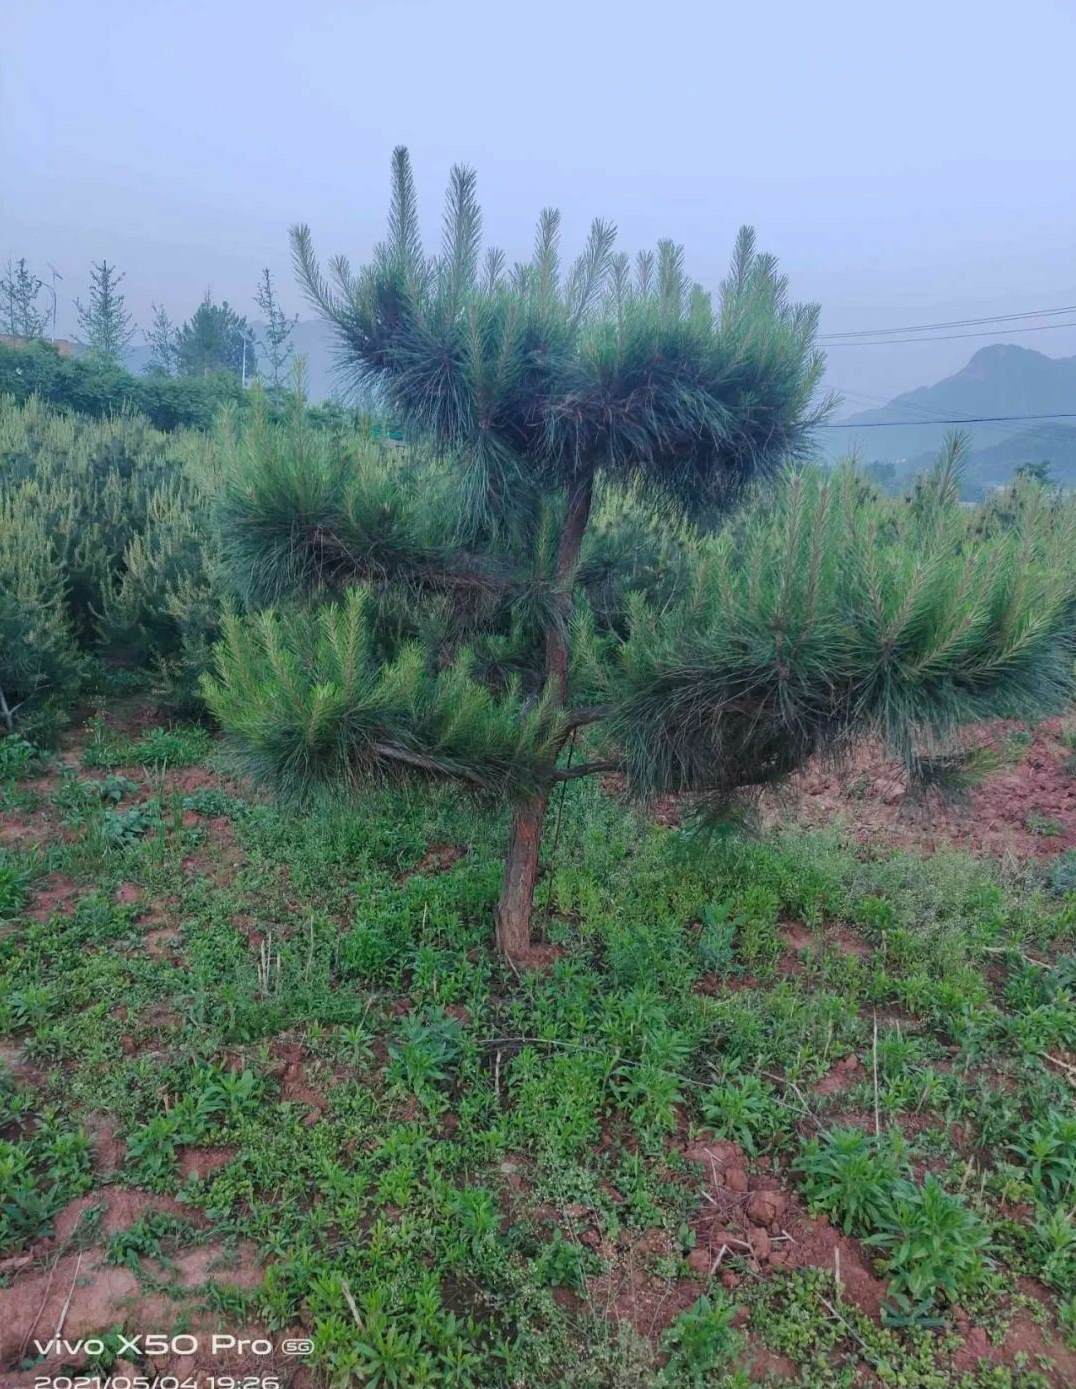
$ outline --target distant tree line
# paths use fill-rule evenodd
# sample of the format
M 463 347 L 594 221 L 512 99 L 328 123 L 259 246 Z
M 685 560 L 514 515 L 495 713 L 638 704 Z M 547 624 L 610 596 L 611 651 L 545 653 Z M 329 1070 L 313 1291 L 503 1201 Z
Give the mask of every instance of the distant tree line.
M 151 351 L 144 373 L 149 376 L 203 379 L 217 375 L 231 375 L 244 387 L 259 375 L 259 363 L 264 363 L 264 384 L 271 392 L 289 389 L 294 366 L 291 340 L 297 317 L 285 314 L 279 303 L 270 269 L 263 269 L 253 297 L 264 321 L 257 330 L 226 301 L 214 302 L 209 291 L 186 322 L 175 324 L 164 307 L 154 304 L 151 325 L 142 334 Z M 127 350 L 139 331 L 127 307 L 121 286 L 126 276 L 105 259 L 91 265 L 89 294 L 85 303 L 75 298 L 79 345 L 99 364 L 121 367 Z M 54 306 L 40 302 L 47 286 L 23 258 L 10 260 L 0 281 L 0 319 L 4 333 L 17 340 L 44 339 Z
M 279 304 L 271 270 L 264 268 L 253 296 L 262 321 L 257 327 L 226 301 L 215 302 L 209 292 L 187 320 L 176 324 L 163 306 L 154 304 L 150 326 L 141 333 L 151 352 L 140 376 L 123 366 L 128 350 L 140 332 L 126 306 L 123 273 L 106 259 L 92 264 L 88 297 L 75 300 L 78 355 L 62 355 L 47 336 L 55 305 L 46 301 L 49 288 L 24 258 L 9 260 L 0 280 L 0 331 L 13 341 L 0 347 L 0 392 L 21 401 L 33 396 L 97 419 L 124 409 L 144 414 L 157 428 L 208 427 L 222 405 L 242 403 L 244 388 L 259 380 L 271 403 L 284 409 L 300 387 L 301 372 L 291 341 L 297 318 L 286 314 Z M 311 412 L 316 420 L 329 424 L 353 419 L 355 412 L 328 405 Z

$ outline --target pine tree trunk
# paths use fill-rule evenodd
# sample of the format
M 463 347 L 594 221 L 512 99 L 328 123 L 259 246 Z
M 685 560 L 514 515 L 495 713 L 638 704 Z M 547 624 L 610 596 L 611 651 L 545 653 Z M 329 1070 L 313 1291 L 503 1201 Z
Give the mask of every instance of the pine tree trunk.
M 507 849 L 500 897 L 495 913 L 497 946 L 510 962 L 523 963 L 532 955 L 530 932 L 534 892 L 537 880 L 542 832 L 549 796 L 544 791 L 519 805 L 515 810 Z M 566 703 L 569 654 L 566 633 L 571 606 L 571 590 L 590 513 L 593 494 L 593 473 L 587 473 L 578 478 L 570 490 L 565 523 L 559 542 L 554 575 L 559 621 L 548 629 L 546 642 L 545 685 L 559 707 Z
M 510 962 L 521 963 L 525 961 L 530 951 L 530 930 L 534 893 L 537 878 L 542 831 L 547 805 L 547 796 L 543 794 L 529 799 L 516 808 L 509 837 L 500 897 L 495 914 L 497 947 Z

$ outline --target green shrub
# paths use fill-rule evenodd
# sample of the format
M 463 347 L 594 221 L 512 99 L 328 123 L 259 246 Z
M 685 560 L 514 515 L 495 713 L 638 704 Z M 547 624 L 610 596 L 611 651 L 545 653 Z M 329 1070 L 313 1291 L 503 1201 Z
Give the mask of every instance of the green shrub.
M 983 1252 L 989 1241 L 987 1229 L 961 1197 L 950 1194 L 933 1175 L 928 1175 L 921 1186 L 902 1179 L 894 1184 L 890 1199 L 878 1216 L 878 1230 L 864 1241 L 883 1251 L 892 1294 L 925 1311 L 943 1299 L 953 1304 L 978 1285 L 984 1272 Z
M 717 1137 L 735 1141 L 750 1154 L 756 1154 L 772 1144 L 774 1140 L 787 1126 L 787 1113 L 782 1107 L 772 1086 L 750 1074 L 734 1076 L 715 1086 L 702 1098 L 701 1107 L 704 1120 Z
M 30 489 L 5 496 L 0 482 L 0 732 L 9 732 L 17 726 L 24 733 L 47 740 L 61 721 L 65 705 L 74 697 L 85 670 L 67 610 L 63 570 L 57 562 L 50 532 Z
M 16 916 L 26 901 L 28 885 L 35 873 L 34 865 L 30 861 L 14 852 L 0 847 L 0 922 Z
M 160 433 L 139 417 L 123 416 L 96 422 L 57 413 L 35 398 L 22 405 L 0 398 L 0 731 L 17 723 L 20 732 L 49 731 L 86 682 L 92 657 L 127 666 L 157 668 L 187 704 L 216 632 L 214 554 L 209 522 L 210 443 L 201 435 Z
M 126 411 L 139 411 L 159 430 L 185 428 L 209 429 L 222 406 L 241 402 L 241 386 L 234 376 L 224 373 L 200 378 L 172 378 L 162 375 L 134 376 L 122 368 L 89 355 L 78 358 L 61 358 L 51 345 L 43 342 L 19 350 L 0 346 L 0 393 L 22 403 L 34 397 L 53 406 L 58 406 L 98 420 Z
M 0 733 L 0 782 L 14 780 L 27 775 L 34 771 L 43 759 L 41 751 L 25 738 L 15 734 L 4 735 Z
M 1047 885 L 1052 892 L 1059 896 L 1063 896 L 1069 893 L 1076 892 L 1076 850 L 1068 850 L 1053 861 L 1047 874 Z
M 1029 1179 L 1040 1199 L 1071 1202 L 1076 1193 L 1076 1114 L 1054 1110 L 1043 1117 L 1021 1127 L 1020 1134 L 1012 1149 L 1024 1161 Z
M 803 1175 L 803 1190 L 811 1208 L 828 1216 L 847 1234 L 864 1235 L 879 1228 L 887 1209 L 894 1184 L 902 1173 L 899 1159 L 891 1147 L 858 1129 L 838 1128 L 806 1143 L 800 1156 L 792 1166 Z
M 669 1353 L 667 1373 L 671 1383 L 701 1386 L 712 1383 L 712 1373 L 731 1359 L 742 1343 L 742 1338 L 734 1329 L 732 1323 L 735 1309 L 721 1292 L 711 1296 L 703 1297 L 679 1316 L 664 1333 L 663 1346 Z
M 1050 1211 L 1041 1210 L 1029 1234 L 1027 1243 L 1038 1274 L 1044 1282 L 1066 1293 L 1076 1286 L 1076 1214 L 1063 1206 Z

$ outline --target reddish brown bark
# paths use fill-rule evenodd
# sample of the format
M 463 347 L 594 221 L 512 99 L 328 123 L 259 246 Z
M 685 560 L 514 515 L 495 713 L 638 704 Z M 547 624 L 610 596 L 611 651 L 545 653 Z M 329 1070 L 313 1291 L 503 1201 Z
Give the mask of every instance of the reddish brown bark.
M 518 964 L 530 955 L 530 932 L 534 893 L 537 880 L 542 832 L 549 794 L 543 791 L 520 804 L 515 810 L 507 849 L 500 897 L 495 913 L 497 946 L 507 959 Z M 554 577 L 557 618 L 546 634 L 545 684 L 556 705 L 563 706 L 567 697 L 569 655 L 567 633 L 574 576 L 589 518 L 593 494 L 593 474 L 587 473 L 577 479 L 570 490 L 564 527 L 559 541 Z M 555 768 L 549 767 L 550 781 Z
M 534 892 L 537 880 L 541 838 L 548 797 L 542 794 L 529 799 L 516 808 L 509 837 L 500 897 L 495 914 L 497 947 L 510 962 L 521 963 L 526 959 L 530 948 L 530 929 Z

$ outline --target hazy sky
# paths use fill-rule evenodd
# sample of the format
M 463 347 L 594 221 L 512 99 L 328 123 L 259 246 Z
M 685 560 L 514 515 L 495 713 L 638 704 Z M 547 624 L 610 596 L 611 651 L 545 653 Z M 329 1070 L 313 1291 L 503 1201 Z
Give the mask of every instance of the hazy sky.
M 0 44 L 0 257 L 25 254 L 42 276 L 49 261 L 62 272 L 60 333 L 74 329 L 70 300 L 85 291 L 89 261 L 105 256 L 126 270 L 128 303 L 143 324 L 154 300 L 184 318 L 207 288 L 247 311 L 260 266 L 273 267 L 290 307 L 303 308 L 291 278 L 286 241 L 289 224 L 310 221 L 319 248 L 362 259 L 383 230 L 390 148 L 401 141 L 411 147 L 432 245 L 436 239 L 442 189 L 453 161 L 477 167 L 489 238 L 514 258 L 526 253 L 539 207 L 559 205 L 573 247 L 596 213 L 613 218 L 629 251 L 668 235 L 685 243 L 691 273 L 716 286 L 739 223 L 751 221 L 790 274 L 797 296 L 822 302 L 824 332 L 872 328 L 1076 304 L 1076 149 L 1072 98 L 1076 51 L 1076 0 L 904 0 L 884 5 L 845 0 L 632 4 L 632 0 L 514 3 L 338 0 L 4 0 Z M 1076 327 L 925 344 L 834 349 L 829 374 L 854 409 L 957 369 L 980 344 L 1004 339 L 1056 355 L 1076 354 Z

